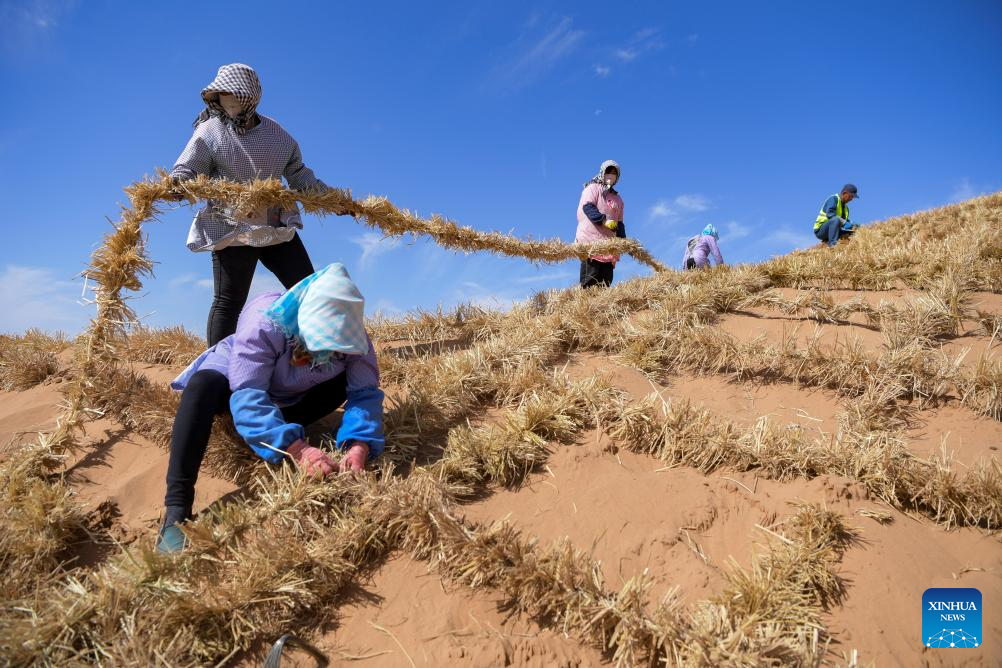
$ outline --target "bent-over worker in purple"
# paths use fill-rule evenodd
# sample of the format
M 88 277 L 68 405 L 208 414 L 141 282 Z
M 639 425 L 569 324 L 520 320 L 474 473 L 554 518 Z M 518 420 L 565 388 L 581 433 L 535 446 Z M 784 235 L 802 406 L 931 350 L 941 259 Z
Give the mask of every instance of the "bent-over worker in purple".
M 273 465 L 292 458 L 308 473 L 319 475 L 362 470 L 367 460 L 380 456 L 384 445 L 382 421 L 383 398 L 374 348 L 364 328 L 364 299 L 342 265 L 334 263 L 302 280 L 285 293 L 266 293 L 249 302 L 240 315 L 236 332 L 201 354 L 170 386 L 183 392 L 172 432 L 165 502 L 166 509 L 157 549 L 163 552 L 182 550 L 186 541 L 178 525 L 191 518 L 196 479 L 207 446 L 214 416 L 229 411 L 239 434 L 256 454 Z M 345 454 L 340 463 L 306 441 L 305 427 L 338 409 L 344 403 L 344 413 L 335 443 Z

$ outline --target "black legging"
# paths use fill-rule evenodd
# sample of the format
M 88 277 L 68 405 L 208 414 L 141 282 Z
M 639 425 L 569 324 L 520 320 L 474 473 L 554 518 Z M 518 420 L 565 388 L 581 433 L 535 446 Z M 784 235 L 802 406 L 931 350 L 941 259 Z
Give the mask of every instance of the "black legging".
M 315 271 L 303 243 L 297 233 L 290 241 L 266 247 L 230 246 L 212 253 L 212 260 L 214 287 L 214 298 L 209 313 L 207 327 L 207 340 L 210 347 L 236 331 L 239 315 L 246 302 L 258 260 L 288 289 Z
M 609 286 L 612 284 L 614 269 L 613 263 L 603 262 L 589 258 L 581 261 L 580 276 L 580 284 L 583 288 L 587 288 L 595 286 Z
M 165 506 L 183 509 L 185 518 L 191 515 L 198 472 L 206 450 L 214 417 L 229 410 L 230 389 L 227 377 L 216 370 L 200 370 L 192 376 L 183 391 L 172 431 Z M 347 396 L 346 375 L 342 373 L 334 378 L 312 387 L 298 403 L 281 409 L 286 422 L 306 426 L 330 414 L 343 404 Z

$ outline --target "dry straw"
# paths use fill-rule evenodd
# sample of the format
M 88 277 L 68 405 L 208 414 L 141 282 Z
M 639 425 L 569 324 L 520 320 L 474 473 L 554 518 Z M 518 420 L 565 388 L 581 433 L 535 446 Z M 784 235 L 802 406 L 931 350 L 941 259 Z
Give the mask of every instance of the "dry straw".
M 811 664 L 817 656 L 821 609 L 842 595 L 841 581 L 832 570 L 841 551 L 832 520 L 816 508 L 804 509 L 790 522 L 795 531 L 776 548 L 764 553 L 749 572 L 734 568 L 731 585 L 719 598 L 686 615 L 673 597 L 648 611 L 649 580 L 642 575 L 628 581 L 619 593 L 606 591 L 597 563 L 565 541 L 544 549 L 509 526 L 478 527 L 460 521 L 451 509 L 451 499 L 467 493 L 469 483 L 514 482 L 541 460 L 546 440 L 570 436 L 581 428 L 609 392 L 589 381 L 570 385 L 555 379 L 549 395 L 532 393 L 493 429 L 463 435 L 474 455 L 458 468 L 449 459 L 401 478 L 341 480 L 317 486 L 285 469 L 258 479 L 255 499 L 222 507 L 187 530 L 192 547 L 177 558 L 158 557 L 147 543 L 79 580 L 51 584 L 33 601 L 20 604 L 24 612 L 14 626 L 0 625 L 0 641 L 16 664 L 45 654 L 46 662 L 84 661 L 189 664 L 214 663 L 254 640 L 305 624 L 308 617 L 337 602 L 354 577 L 400 547 L 433 564 L 441 574 L 474 588 L 498 590 L 513 607 L 608 651 L 618 665 L 630 666 L 666 660 L 680 665 L 757 664 L 779 655 Z
M 46 380 L 60 371 L 62 366 L 59 359 L 59 354 L 70 347 L 70 343 L 61 335 L 48 335 L 36 329 L 30 329 L 22 335 L 0 335 L 0 391 L 19 391 L 27 389 Z
M 132 205 L 95 255 L 87 275 L 96 282 L 97 316 L 82 342 L 79 368 L 68 393 L 68 407 L 57 429 L 0 468 L 6 491 L 0 554 L 5 570 L 16 569 L 0 619 L 0 647 L 12 663 L 216 664 L 263 637 L 293 628 L 308 629 L 340 603 L 351 580 L 399 548 L 429 561 L 445 578 L 500 592 L 511 605 L 606 650 L 620 665 L 818 665 L 824 652 L 823 610 L 840 602 L 846 586 L 833 569 L 855 533 L 824 508 L 802 506 L 748 572 L 736 569 L 722 595 L 685 612 L 672 596 L 651 609 L 649 580 L 639 574 L 618 593 L 606 590 L 591 559 L 567 543 L 541 548 L 507 525 L 474 526 L 457 519 L 451 505 L 494 485 L 517 485 L 545 460 L 553 446 L 599 420 L 619 440 L 667 461 L 701 468 L 754 468 L 779 479 L 835 474 L 854 478 L 896 505 L 920 510 L 945 523 L 998 527 L 1002 506 L 999 469 L 979 466 L 961 478 L 945 462 L 919 462 L 902 450 L 902 429 L 910 414 L 903 400 L 944 401 L 952 382 L 969 406 L 997 417 L 1002 400 L 999 366 L 986 360 L 966 370 L 937 353 L 923 330 L 948 339 L 971 310 L 973 286 L 1002 285 L 999 195 L 865 229 L 845 248 L 794 254 L 757 267 L 655 275 L 606 290 L 545 293 L 503 315 L 472 309 L 375 324 L 386 338 L 450 340 L 450 344 L 383 354 L 396 387 L 387 409 L 387 455 L 379 476 L 317 485 L 286 468 L 262 470 L 243 500 L 222 505 L 187 529 L 192 547 L 177 558 L 159 557 L 146 537 L 127 553 L 93 569 L 63 569 L 57 560 L 84 521 L 62 478 L 43 475 L 60 462 L 84 416 L 97 408 L 165 444 L 174 402 L 168 392 L 117 368 L 126 357 L 182 361 L 197 345 L 176 334 L 164 342 L 127 347 L 126 327 L 135 321 L 126 301 L 150 269 L 139 231 L 169 187 L 164 178 L 131 186 Z M 855 400 L 833 442 L 813 443 L 763 424 L 748 432 L 717 422 L 685 405 L 661 410 L 650 401 L 633 405 L 599 381 L 569 381 L 552 370 L 578 349 L 618 352 L 652 374 L 683 368 L 831 387 Z M 890 345 L 877 356 L 851 345 L 799 348 L 794 340 L 737 342 L 710 327 L 767 288 L 782 286 L 926 287 L 935 301 L 877 315 Z M 183 185 L 187 197 L 225 199 L 245 208 L 301 201 L 308 212 L 353 214 L 388 234 L 422 233 L 457 251 L 484 250 L 548 261 L 628 249 L 629 242 L 585 248 L 478 233 L 440 218 L 421 220 L 376 197 L 356 204 L 345 191 L 296 194 L 275 183 L 233 184 L 202 179 Z M 210 466 L 221 471 L 247 469 L 223 426 L 210 449 Z M 833 303 L 796 301 L 824 318 L 852 315 Z M 469 423 L 493 407 L 491 424 Z
M 401 210 L 384 197 L 370 196 L 360 201 L 353 200 L 349 190 L 333 188 L 322 191 L 295 191 L 287 189 L 277 180 L 256 180 L 246 183 L 210 179 L 203 176 L 174 185 L 164 172 L 160 172 L 160 179 L 137 182 L 127 189 L 134 207 L 141 202 L 154 202 L 179 193 L 193 203 L 199 199 L 225 201 L 247 211 L 269 206 L 294 207 L 298 201 L 306 212 L 322 215 L 350 215 L 389 236 L 415 235 L 426 236 L 442 247 L 463 252 L 485 252 L 512 257 L 520 257 L 536 262 L 550 263 L 614 253 L 628 255 L 657 271 L 667 270 L 638 241 L 631 239 L 617 239 L 589 244 L 568 244 L 559 240 L 520 240 L 512 236 L 496 232 L 485 233 L 468 226 L 462 226 L 440 215 L 422 218 L 406 210 Z

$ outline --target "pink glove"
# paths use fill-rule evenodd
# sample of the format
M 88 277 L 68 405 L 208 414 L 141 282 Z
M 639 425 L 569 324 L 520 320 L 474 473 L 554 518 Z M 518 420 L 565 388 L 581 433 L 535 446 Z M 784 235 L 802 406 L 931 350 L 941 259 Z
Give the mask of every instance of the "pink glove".
M 329 476 L 339 471 L 339 465 L 325 453 L 319 449 L 308 445 L 306 441 L 300 439 L 291 444 L 286 450 L 296 460 L 305 473 L 316 476 Z
M 364 470 L 369 454 L 369 448 L 367 444 L 356 441 L 349 449 L 347 453 L 341 461 L 341 473 L 356 473 Z

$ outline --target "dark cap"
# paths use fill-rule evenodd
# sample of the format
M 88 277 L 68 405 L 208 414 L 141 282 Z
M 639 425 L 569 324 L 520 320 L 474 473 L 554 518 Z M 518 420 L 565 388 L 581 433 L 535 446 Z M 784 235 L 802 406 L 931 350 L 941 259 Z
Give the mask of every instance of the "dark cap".
M 853 195 L 858 198 L 859 196 L 857 187 L 853 184 L 849 183 L 849 184 L 844 185 L 840 192 L 849 193 Z

